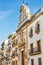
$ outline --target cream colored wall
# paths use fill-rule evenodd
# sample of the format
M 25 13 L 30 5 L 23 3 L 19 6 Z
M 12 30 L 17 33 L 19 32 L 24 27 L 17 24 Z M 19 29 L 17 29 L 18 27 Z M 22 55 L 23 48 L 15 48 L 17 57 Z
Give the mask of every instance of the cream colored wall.
M 38 55 L 33 55 L 33 56 L 30 56 L 28 53 L 29 57 L 30 57 L 30 59 L 28 65 L 31 65 L 31 59 L 34 59 L 34 63 L 35 65 L 38 65 L 38 58 L 40 58 L 41 57 L 42 61 L 43 61 L 43 15 L 41 15 L 39 18 L 33 22 L 30 26 L 28 26 L 28 50 L 30 49 L 30 44 L 33 43 L 33 47 L 36 47 L 37 46 L 37 40 L 41 40 L 41 54 L 38 54 Z M 40 33 L 39 34 L 35 33 L 35 26 L 36 26 L 36 24 L 39 21 L 40 24 Z M 30 27 L 32 27 L 33 28 L 33 37 L 31 38 L 29 36 Z M 42 65 L 43 65 L 43 62 L 42 62 Z M 29 51 L 28 51 L 29 52 Z

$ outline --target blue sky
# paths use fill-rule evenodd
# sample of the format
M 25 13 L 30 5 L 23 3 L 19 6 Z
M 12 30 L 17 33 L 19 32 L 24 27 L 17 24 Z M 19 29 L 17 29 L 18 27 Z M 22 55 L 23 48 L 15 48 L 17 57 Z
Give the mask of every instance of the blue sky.
M 0 44 L 1 46 L 1 42 L 8 37 L 9 34 L 16 31 L 18 23 L 20 12 L 20 7 L 23 3 L 23 0 L 0 0 Z M 35 13 L 43 4 L 43 0 L 28 0 L 28 7 L 30 8 L 31 13 Z M 27 0 L 24 0 L 26 4 L 26 2 Z

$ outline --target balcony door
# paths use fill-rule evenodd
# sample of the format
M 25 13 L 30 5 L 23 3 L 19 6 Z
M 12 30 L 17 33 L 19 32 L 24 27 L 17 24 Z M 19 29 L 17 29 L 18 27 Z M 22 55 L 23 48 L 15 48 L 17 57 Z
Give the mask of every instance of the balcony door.
M 20 65 L 24 65 L 24 51 L 21 51 L 20 56 Z
M 34 59 L 31 59 L 31 65 L 34 65 Z
M 38 58 L 38 65 L 42 65 L 41 62 L 41 58 Z

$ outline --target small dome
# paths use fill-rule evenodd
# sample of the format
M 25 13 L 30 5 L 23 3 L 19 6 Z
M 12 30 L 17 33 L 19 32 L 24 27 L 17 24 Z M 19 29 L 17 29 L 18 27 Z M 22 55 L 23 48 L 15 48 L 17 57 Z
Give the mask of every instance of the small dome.
M 30 11 L 28 7 L 26 7 L 28 6 L 23 4 L 20 9 L 20 13 L 21 12 L 26 9 L 27 9 L 30 14 Z

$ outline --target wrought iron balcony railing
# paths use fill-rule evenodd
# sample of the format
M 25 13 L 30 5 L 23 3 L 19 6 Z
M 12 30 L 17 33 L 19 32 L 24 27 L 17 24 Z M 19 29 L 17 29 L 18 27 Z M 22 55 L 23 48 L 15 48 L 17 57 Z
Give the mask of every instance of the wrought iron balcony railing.
M 31 55 L 33 55 L 41 53 L 41 49 L 36 47 L 31 50 L 30 48 L 29 53 Z

